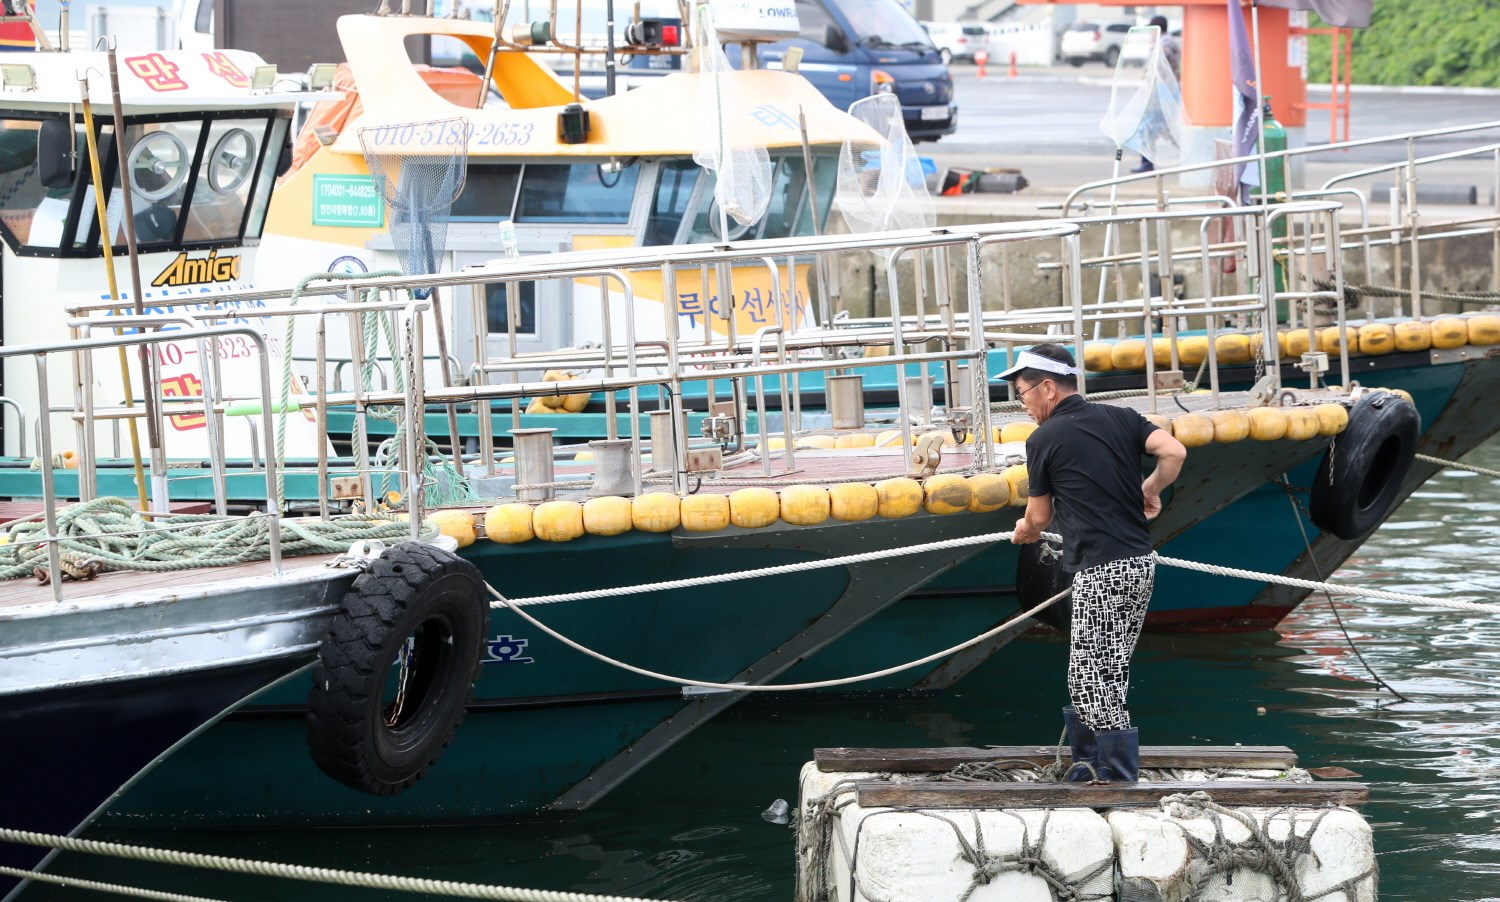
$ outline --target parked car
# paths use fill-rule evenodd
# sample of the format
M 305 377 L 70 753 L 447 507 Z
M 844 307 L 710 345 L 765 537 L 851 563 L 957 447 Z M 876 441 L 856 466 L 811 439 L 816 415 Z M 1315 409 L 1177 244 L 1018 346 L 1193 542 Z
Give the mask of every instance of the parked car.
M 972 61 L 976 52 L 983 50 L 988 52 L 992 29 L 989 25 L 973 22 L 923 22 L 922 24 L 945 63 L 950 63 L 956 60 Z
M 1060 46 L 1060 56 L 1073 66 L 1081 66 L 1088 61 L 1099 61 L 1112 68 L 1116 65 L 1121 53 L 1125 38 L 1134 23 L 1127 21 L 1100 23 L 1078 21 L 1071 26 L 1062 35 Z

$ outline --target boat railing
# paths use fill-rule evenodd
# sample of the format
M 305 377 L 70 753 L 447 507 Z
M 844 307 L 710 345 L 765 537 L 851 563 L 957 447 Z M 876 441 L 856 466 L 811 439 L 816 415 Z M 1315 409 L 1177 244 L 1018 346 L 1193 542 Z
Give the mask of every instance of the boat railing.
M 262 435 L 267 443 L 264 452 L 267 463 L 264 469 L 267 509 L 248 516 L 265 518 L 272 571 L 281 574 L 281 552 L 278 507 L 275 502 L 277 477 L 274 452 L 269 439 L 274 434 L 271 405 L 272 393 L 267 344 L 258 330 L 248 326 L 221 326 L 170 332 L 138 330 L 134 333 L 97 337 L 74 336 L 67 341 L 0 347 L 0 360 L 28 356 L 34 360 L 39 410 L 51 412 L 49 363 L 55 356 L 66 355 L 75 366 L 75 404 L 71 411 L 75 423 L 90 422 L 95 415 L 92 381 L 82 381 L 76 368 L 79 358 L 89 358 L 93 352 L 121 348 L 145 348 L 180 340 L 208 341 L 238 335 L 254 346 L 258 360 Z M 61 546 L 66 538 L 59 533 L 58 508 L 65 498 L 58 490 L 54 457 L 57 447 L 52 416 L 39 417 L 36 432 L 41 483 L 41 516 L 45 530 L 41 538 L 27 537 L 20 541 L 47 545 L 48 579 L 54 601 L 62 601 L 64 576 Z M 165 491 L 166 463 L 162 447 L 152 446 L 149 476 L 151 511 L 142 511 L 145 516 L 169 513 L 171 503 Z M 96 462 L 89 445 L 81 445 L 75 461 L 81 486 L 90 478 L 97 479 Z M 158 409 L 156 426 L 159 430 L 169 414 Z M 144 409 L 121 412 L 120 416 L 143 417 Z M 216 473 L 216 481 L 222 481 L 222 475 Z
M 18 455 L 22 458 L 26 458 L 26 421 L 25 410 L 19 400 L 6 396 L 0 396 L 0 406 L 11 409 L 15 412 L 16 424 L 16 434 L 18 438 Z

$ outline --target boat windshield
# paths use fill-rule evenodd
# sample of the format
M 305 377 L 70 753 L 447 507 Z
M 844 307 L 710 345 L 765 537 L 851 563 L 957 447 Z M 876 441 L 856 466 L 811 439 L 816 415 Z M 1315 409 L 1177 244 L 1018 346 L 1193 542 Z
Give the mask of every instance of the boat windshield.
M 232 246 L 260 236 L 288 124 L 286 115 L 273 110 L 127 118 L 126 167 L 132 188 L 133 220 L 138 244 L 144 251 Z M 96 257 L 102 255 L 93 184 L 81 121 L 73 126 L 79 164 L 69 185 L 49 189 L 40 182 L 36 139 L 45 117 L 0 119 L 0 234 L 14 252 L 27 256 Z M 103 180 L 108 185 L 107 218 L 113 247 L 124 252 L 123 193 L 112 124 L 102 123 L 97 136 Z
M 814 162 L 814 187 L 817 197 L 817 208 L 821 221 L 815 229 L 808 198 L 804 164 L 800 154 L 774 158 L 775 165 L 769 207 L 760 220 L 745 227 L 729 219 L 730 240 L 742 240 L 814 235 L 826 223 L 837 175 L 837 161 L 830 157 L 817 157 Z M 697 180 L 699 184 L 688 215 L 678 214 L 679 219 L 686 218 L 686 229 L 680 243 L 701 243 L 719 240 L 720 219 L 714 200 L 715 175 L 705 171 Z M 659 231 L 670 214 L 663 202 L 666 196 L 659 190 L 649 222 Z M 672 171 L 669 164 L 664 164 L 664 181 Z M 691 160 L 680 165 L 692 166 Z

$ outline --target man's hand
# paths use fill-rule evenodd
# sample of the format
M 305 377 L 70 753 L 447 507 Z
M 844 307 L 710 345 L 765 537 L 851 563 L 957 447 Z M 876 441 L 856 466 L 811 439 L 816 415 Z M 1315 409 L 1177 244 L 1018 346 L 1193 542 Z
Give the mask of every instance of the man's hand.
M 1040 529 L 1031 525 L 1027 518 L 1023 517 L 1017 520 L 1011 540 L 1013 544 L 1031 544 L 1037 542 L 1040 538 Z
M 1143 485 L 1144 509 L 1145 518 L 1149 521 L 1153 520 L 1160 515 L 1162 508 L 1161 498 L 1159 494 L 1151 491 L 1148 487 Z

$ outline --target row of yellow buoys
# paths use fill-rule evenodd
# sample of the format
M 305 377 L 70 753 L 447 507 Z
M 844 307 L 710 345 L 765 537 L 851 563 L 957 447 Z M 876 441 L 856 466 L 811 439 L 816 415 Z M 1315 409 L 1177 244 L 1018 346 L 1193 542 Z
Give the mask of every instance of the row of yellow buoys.
M 1375 356 L 1398 352 L 1418 352 L 1432 349 L 1445 350 L 1471 345 L 1488 346 L 1500 344 L 1500 315 L 1489 314 L 1397 323 L 1380 322 L 1346 327 L 1342 334 L 1337 326 L 1314 329 L 1281 330 L 1276 334 L 1281 359 L 1296 360 L 1312 349 L 1337 354 L 1346 346 L 1351 354 Z M 1126 339 L 1114 342 L 1103 341 L 1087 342 L 1084 349 L 1085 367 L 1090 372 L 1145 369 L 1146 345 L 1144 339 Z M 1262 334 L 1221 333 L 1215 337 L 1215 352 L 1220 365 L 1246 365 L 1258 356 L 1264 340 Z M 1179 362 L 1184 366 L 1198 366 L 1207 358 L 1208 338 L 1202 334 L 1176 338 Z M 1156 367 L 1170 366 L 1172 339 L 1155 337 L 1151 349 Z
M 490 508 L 482 517 L 484 536 L 497 543 L 514 544 L 534 540 L 565 542 L 588 535 L 611 536 L 634 530 L 659 534 L 680 528 L 695 532 L 713 532 L 731 527 L 766 528 L 780 521 L 795 526 L 815 526 L 830 520 L 853 522 L 879 517 L 892 519 L 912 516 L 921 511 L 937 515 L 992 512 L 1008 505 L 1023 505 L 1027 497 L 1026 467 L 1016 465 L 1002 472 L 971 475 L 941 474 L 922 481 L 902 476 L 871 484 L 797 485 L 780 488 L 748 487 L 725 494 L 701 493 L 680 497 L 670 492 L 654 492 L 631 498 L 612 496 L 578 501 L 556 500 L 534 505 L 514 501 Z M 447 509 L 430 515 L 427 520 L 463 546 L 474 543 L 478 535 L 473 512 Z
M 889 430 L 875 434 L 864 432 L 837 434 L 813 434 L 796 437 L 794 448 L 800 450 L 854 450 L 885 447 L 895 447 L 901 445 L 901 434 L 899 430 Z M 1023 442 L 1036 428 L 1035 422 L 1011 422 L 991 429 L 996 443 Z M 767 439 L 768 450 L 775 451 L 785 448 L 785 439 L 781 436 L 772 436 Z M 945 430 L 944 445 L 956 445 L 960 443 L 951 438 L 951 431 Z M 915 443 L 925 433 L 914 429 L 910 435 Z M 974 438 L 971 433 L 962 444 L 972 444 Z
M 579 413 L 585 410 L 592 395 L 588 392 L 581 393 L 540 396 L 532 399 L 523 412 L 529 414 Z M 549 370 L 542 375 L 542 381 L 551 382 L 562 382 L 575 380 L 579 377 L 567 371 Z
M 1212 442 L 1231 443 L 1248 439 L 1264 441 L 1287 440 L 1305 440 L 1320 436 L 1336 436 L 1348 426 L 1348 410 L 1342 405 L 1331 402 L 1309 407 L 1262 407 L 1245 410 L 1233 409 L 1181 414 L 1171 418 L 1159 415 L 1146 415 L 1147 419 L 1169 432 L 1188 448 L 1200 447 Z

